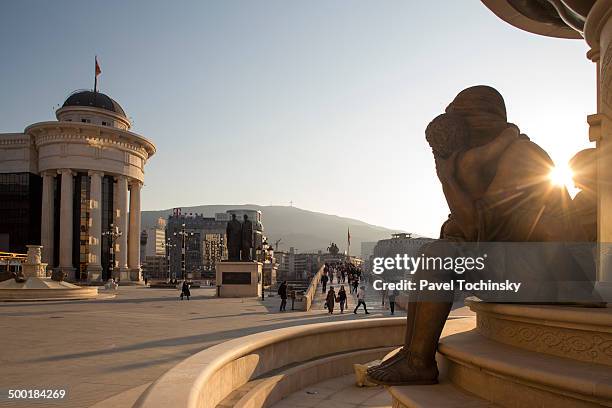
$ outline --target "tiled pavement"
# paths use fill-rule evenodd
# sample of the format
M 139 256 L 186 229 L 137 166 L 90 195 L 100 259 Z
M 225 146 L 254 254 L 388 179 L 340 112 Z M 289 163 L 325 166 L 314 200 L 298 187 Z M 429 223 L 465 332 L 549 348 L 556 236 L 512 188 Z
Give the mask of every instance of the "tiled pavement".
M 355 386 L 355 379 L 354 375 L 348 375 L 325 381 L 296 392 L 275 404 L 272 408 L 292 408 L 301 407 L 305 408 L 314 407 L 339 408 L 355 408 L 359 407 L 378 408 L 390 408 L 392 402 L 389 394 L 384 387 L 364 387 L 360 388 Z
M 155 289 L 140 287 L 120 287 L 117 297 L 113 299 L 77 301 L 12 303 L 0 303 L 0 391 L 12 388 L 37 388 L 54 386 L 68 389 L 68 398 L 56 405 L 63 407 L 86 407 L 129 389 L 151 382 L 180 361 L 197 352 L 225 340 L 245 335 L 289 326 L 338 320 L 362 319 L 367 318 L 363 313 L 356 315 L 352 313 L 328 315 L 320 303 L 309 312 L 292 312 L 278 313 L 279 297 L 268 298 L 263 302 L 259 299 L 221 299 L 214 297 L 214 289 L 193 289 L 191 301 L 177 301 L 178 291 L 170 289 Z M 0 400 L 0 407 L 44 407 L 52 404 Z M 379 313 L 368 317 L 380 317 Z

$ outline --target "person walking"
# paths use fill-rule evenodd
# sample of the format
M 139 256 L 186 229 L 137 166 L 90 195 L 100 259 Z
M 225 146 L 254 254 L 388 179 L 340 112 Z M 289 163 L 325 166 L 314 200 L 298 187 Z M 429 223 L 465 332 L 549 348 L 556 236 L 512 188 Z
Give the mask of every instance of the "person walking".
M 347 300 L 347 295 L 343 284 L 341 286 L 338 293 L 338 297 L 341 313 L 342 315 L 344 311 L 344 309 L 348 307 Z
M 278 311 L 282 312 L 286 310 L 287 298 L 287 284 L 286 280 L 284 280 L 279 287 L 278 291 L 278 295 L 281 297 L 280 310 Z
M 188 301 L 190 298 L 190 291 L 188 282 L 186 280 L 182 282 L 180 300 L 183 300 L 184 295 L 187 299 Z
M 353 289 L 353 293 L 357 294 L 358 290 L 359 283 L 359 279 L 356 275 L 355 277 L 354 275 L 352 283 Z
M 332 285 L 330 288 L 327 294 L 326 300 L 326 304 L 328 309 L 329 314 L 333 314 L 334 306 L 335 308 L 336 296 L 335 291 Z
M 388 294 L 388 301 L 391 313 L 389 314 L 394 315 L 395 305 L 396 297 L 399 296 L 399 292 L 395 289 L 393 291 Z
M 361 304 L 362 305 L 363 305 L 365 312 L 365 314 L 369 314 L 365 300 L 365 286 L 361 286 L 357 292 L 357 298 L 358 302 L 357 305 L 354 310 L 354 313 L 357 314 L 357 311 Z
M 325 294 L 327 289 L 327 283 L 329 279 L 329 278 L 325 272 L 321 278 L 322 289 L 322 293 Z

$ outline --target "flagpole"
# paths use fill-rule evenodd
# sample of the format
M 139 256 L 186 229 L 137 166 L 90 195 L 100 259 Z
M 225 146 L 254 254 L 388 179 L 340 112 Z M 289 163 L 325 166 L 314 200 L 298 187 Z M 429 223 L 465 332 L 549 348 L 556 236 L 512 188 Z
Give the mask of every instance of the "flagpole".
M 98 92 L 97 91 L 97 69 L 96 71 L 97 65 L 97 56 L 95 56 L 94 73 L 94 93 Z
M 347 231 L 347 257 L 350 263 L 350 228 L 348 228 Z

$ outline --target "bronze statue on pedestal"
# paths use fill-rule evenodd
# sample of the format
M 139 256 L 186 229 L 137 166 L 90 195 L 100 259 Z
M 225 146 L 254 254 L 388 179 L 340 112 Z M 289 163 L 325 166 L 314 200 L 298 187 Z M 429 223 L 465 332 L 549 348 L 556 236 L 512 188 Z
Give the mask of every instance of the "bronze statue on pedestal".
M 246 214 L 243 217 L 244 220 L 242 224 L 241 239 L 241 261 L 252 261 L 253 235 L 253 223 L 249 220 Z
M 240 261 L 240 254 L 242 235 L 242 226 L 240 222 L 236 219 L 236 215 L 232 213 L 232 219 L 228 223 L 226 227 L 226 231 L 228 254 L 228 261 Z
M 461 91 L 446 109 L 445 113 L 434 119 L 427 128 L 426 137 L 432 148 L 438 177 L 451 213 L 442 226 L 439 240 L 425 246 L 421 250 L 424 256 L 447 257 L 457 256 L 453 245 L 474 242 L 549 243 L 585 240 L 584 232 L 573 221 L 571 200 L 565 187 L 551 186 L 549 175 L 553 163 L 545 151 L 520 132 L 517 126 L 507 122 L 505 103 L 498 91 L 489 86 L 474 86 Z M 404 347 L 394 356 L 368 371 L 368 380 L 385 385 L 437 384 L 438 370 L 435 359 L 439 338 L 452 305 L 453 291 L 438 292 L 434 298 L 422 292 L 411 293 L 407 309 L 407 325 Z M 561 281 L 581 280 L 580 271 L 575 262 L 568 266 L 544 255 L 523 260 L 525 265 L 534 262 L 533 270 L 555 275 Z M 427 281 L 447 282 L 453 279 L 452 273 L 444 270 L 427 270 Z M 565 261 L 572 257 L 569 251 L 554 253 Z M 413 278 L 419 281 L 424 271 L 418 270 Z

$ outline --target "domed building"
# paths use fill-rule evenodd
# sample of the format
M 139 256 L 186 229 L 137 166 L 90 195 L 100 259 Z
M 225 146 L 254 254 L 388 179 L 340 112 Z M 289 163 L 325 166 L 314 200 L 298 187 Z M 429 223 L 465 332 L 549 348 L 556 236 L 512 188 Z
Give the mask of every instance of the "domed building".
M 144 137 L 131 131 L 131 121 L 119 103 L 103 93 L 86 90 L 73 92 L 56 112 L 57 121 L 39 122 L 26 127 L 23 133 L 0 133 L 0 251 L 25 252 L 25 244 L 39 244 L 43 246 L 43 262 L 66 273 L 70 281 L 104 281 L 113 276 L 122 280 L 140 280 L 140 193 L 144 180 L 144 168 L 147 161 L 156 151 L 155 145 Z

